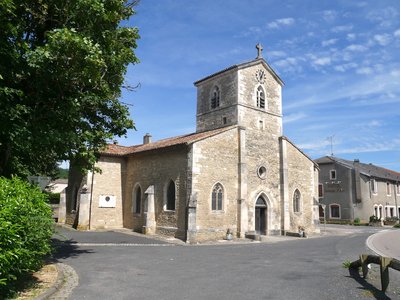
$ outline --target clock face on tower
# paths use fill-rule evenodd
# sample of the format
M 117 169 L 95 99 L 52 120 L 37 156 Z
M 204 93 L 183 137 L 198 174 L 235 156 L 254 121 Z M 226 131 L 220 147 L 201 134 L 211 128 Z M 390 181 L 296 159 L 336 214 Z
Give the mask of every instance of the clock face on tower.
M 256 80 L 260 83 L 263 84 L 265 82 L 266 74 L 265 76 L 265 71 L 261 69 L 259 69 L 258 71 L 257 69 L 255 76 L 256 76 Z

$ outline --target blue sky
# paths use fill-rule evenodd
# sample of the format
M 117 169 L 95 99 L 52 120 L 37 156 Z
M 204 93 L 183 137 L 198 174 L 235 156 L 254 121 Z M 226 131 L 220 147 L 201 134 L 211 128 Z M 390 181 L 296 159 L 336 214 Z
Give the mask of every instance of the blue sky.
M 121 100 L 132 105 L 130 109 L 138 131 L 129 131 L 127 138 L 121 138 L 117 141 L 123 145 L 141 144 L 144 133 L 151 133 L 154 140 L 195 132 L 195 115 L 196 91 L 193 82 L 215 72 L 235 64 L 256 58 L 255 46 L 259 41 L 264 47 L 263 56 L 285 83 L 283 90 L 283 112 L 284 134 L 313 159 L 332 153 L 329 138 L 333 136 L 333 154 L 348 159 L 359 158 L 362 162 L 376 164 L 400 172 L 400 1 L 318 1 L 206 0 L 198 1 L 176 0 L 142 0 L 136 8 L 137 14 L 128 22 L 129 26 L 138 26 L 141 35 L 136 53 L 141 63 L 129 67 L 125 82 L 132 85 L 141 84 L 135 92 L 124 92 Z

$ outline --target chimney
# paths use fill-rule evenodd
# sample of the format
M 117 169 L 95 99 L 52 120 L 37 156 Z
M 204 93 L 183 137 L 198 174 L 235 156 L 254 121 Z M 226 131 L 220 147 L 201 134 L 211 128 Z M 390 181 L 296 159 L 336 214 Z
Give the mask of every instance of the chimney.
M 354 163 L 359 163 L 361 161 L 358 159 L 354 159 Z
M 151 143 L 151 140 L 152 136 L 148 133 L 147 132 L 145 136 L 144 134 L 143 140 L 143 144 L 147 144 Z

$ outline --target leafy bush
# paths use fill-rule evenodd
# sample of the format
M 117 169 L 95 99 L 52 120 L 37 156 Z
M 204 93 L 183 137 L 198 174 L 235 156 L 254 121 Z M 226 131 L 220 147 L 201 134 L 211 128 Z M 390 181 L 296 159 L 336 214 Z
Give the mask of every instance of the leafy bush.
M 60 202 L 60 193 L 53 193 L 49 192 L 45 194 L 49 195 L 48 196 L 48 200 L 50 204 L 59 204 Z
M 379 218 L 373 215 L 371 217 L 370 215 L 369 222 L 372 223 L 378 222 L 381 220 Z
M 358 217 L 354 219 L 354 224 L 360 224 L 360 217 L 359 219 Z
M 396 228 L 400 228 L 400 224 L 396 224 L 392 227 Z
M 38 270 L 42 264 L 44 256 L 51 252 L 50 238 L 53 232 L 53 221 L 51 215 L 51 210 L 47 202 L 47 196 L 41 192 L 39 188 L 35 187 L 24 181 L 15 177 L 11 179 L 0 177 L 0 296 L 11 289 L 14 281 L 24 274 Z

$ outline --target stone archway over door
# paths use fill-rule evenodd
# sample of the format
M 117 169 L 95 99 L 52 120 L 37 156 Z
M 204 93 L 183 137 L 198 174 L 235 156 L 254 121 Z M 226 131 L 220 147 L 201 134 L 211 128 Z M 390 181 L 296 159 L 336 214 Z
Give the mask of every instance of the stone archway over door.
M 255 211 L 255 229 L 256 233 L 262 235 L 266 235 L 267 233 L 267 229 L 268 219 L 267 221 L 268 215 L 268 208 L 264 199 L 260 196 L 257 200 L 256 202 Z

